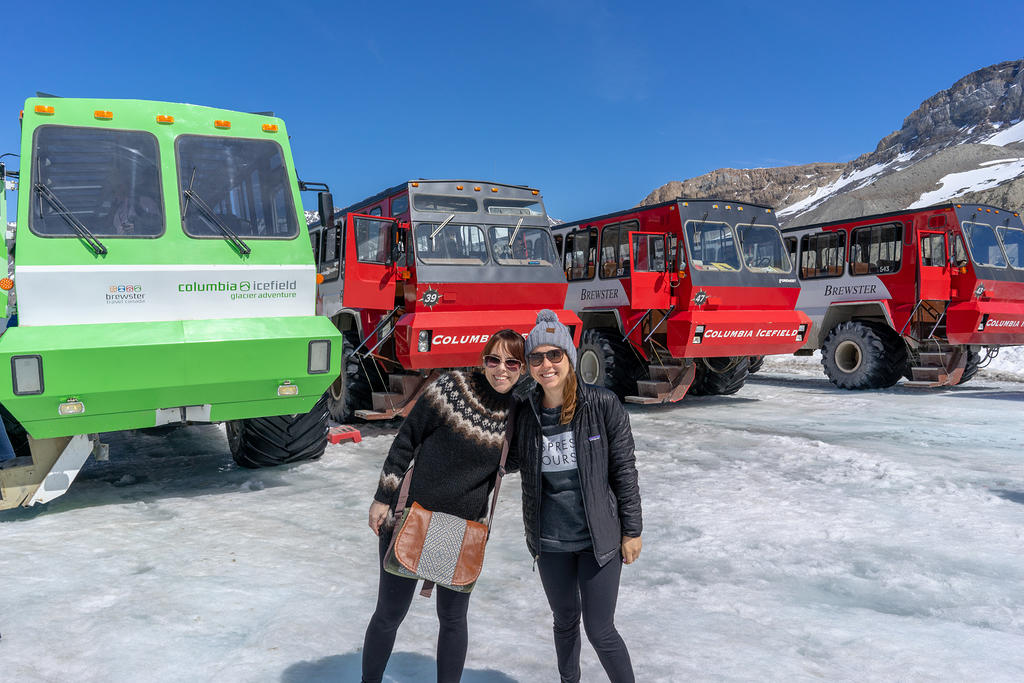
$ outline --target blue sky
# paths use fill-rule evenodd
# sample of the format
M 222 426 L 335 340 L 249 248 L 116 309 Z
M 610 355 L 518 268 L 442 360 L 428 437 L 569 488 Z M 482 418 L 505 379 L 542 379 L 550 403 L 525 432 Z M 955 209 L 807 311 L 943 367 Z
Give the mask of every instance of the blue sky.
M 329 182 L 339 207 L 412 177 L 465 178 L 527 184 L 543 190 L 549 213 L 566 221 L 630 207 L 664 182 L 688 178 L 722 167 L 776 166 L 821 161 L 846 161 L 871 150 L 926 98 L 977 68 L 1021 57 L 1024 4 L 1013 2 L 762 3 L 600 2 L 592 0 L 453 3 L 285 3 L 182 0 L 170 3 L 69 2 L 19 3 L 7 9 L 5 83 L 0 111 L 0 153 L 18 150 L 18 110 L 38 90 L 65 96 L 172 100 L 246 111 L 273 110 L 287 122 L 300 178 Z

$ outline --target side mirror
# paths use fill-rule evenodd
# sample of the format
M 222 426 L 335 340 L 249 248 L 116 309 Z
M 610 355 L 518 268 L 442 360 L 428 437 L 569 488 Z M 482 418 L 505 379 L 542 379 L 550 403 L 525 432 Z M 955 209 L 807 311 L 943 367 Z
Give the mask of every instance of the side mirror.
M 404 253 L 403 243 L 399 238 L 399 226 L 397 221 L 391 221 L 388 230 L 388 243 L 390 246 L 386 264 L 393 265 L 401 260 Z
M 320 217 L 321 225 L 327 228 L 333 227 L 334 223 L 334 209 L 333 198 L 330 192 L 318 192 L 318 212 Z

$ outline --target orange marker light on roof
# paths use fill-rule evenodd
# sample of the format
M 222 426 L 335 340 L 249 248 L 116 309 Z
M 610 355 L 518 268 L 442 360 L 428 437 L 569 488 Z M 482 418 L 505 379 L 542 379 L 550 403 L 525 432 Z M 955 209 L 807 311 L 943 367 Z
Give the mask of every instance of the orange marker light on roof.
M 986 209 L 986 213 L 991 213 L 991 209 Z
M 532 195 L 537 196 L 539 195 L 539 191 L 537 190 L 532 190 Z
M 170 115 L 157 115 L 155 120 L 159 123 L 164 124 L 170 124 L 174 123 L 174 117 Z
M 718 209 L 719 207 L 719 205 L 718 204 L 714 204 L 713 207 L 714 209 Z
M 275 124 L 263 124 L 261 129 L 265 132 L 269 132 L 271 133 L 278 132 L 278 126 Z
M 50 115 L 54 114 L 54 107 L 46 105 L 36 105 L 34 108 L 35 113 L 39 114 Z
M 0 290 L 7 291 L 11 290 L 14 285 L 13 280 L 7 277 L 3 277 L 5 278 L 0 279 Z
M 491 191 L 495 193 L 498 192 L 498 189 L 493 187 L 492 186 Z
M 457 185 L 456 188 L 458 190 L 463 190 L 464 188 L 464 186 L 462 185 Z
M 419 187 L 419 183 L 417 182 L 413 182 L 410 184 L 414 187 Z
M 737 207 L 738 212 L 739 211 L 743 211 L 744 210 L 743 207 Z
M 110 120 L 113 118 L 113 114 L 111 111 L 99 110 L 94 110 L 94 117 L 97 119 L 106 120 Z
M 727 205 L 724 207 L 728 210 L 731 210 L 731 205 Z
M 226 120 L 215 120 L 214 125 L 218 128 L 225 129 L 229 129 L 231 126 L 231 122 Z
M 481 189 L 481 187 L 480 186 L 476 186 L 472 189 L 474 189 L 474 191 L 480 191 Z

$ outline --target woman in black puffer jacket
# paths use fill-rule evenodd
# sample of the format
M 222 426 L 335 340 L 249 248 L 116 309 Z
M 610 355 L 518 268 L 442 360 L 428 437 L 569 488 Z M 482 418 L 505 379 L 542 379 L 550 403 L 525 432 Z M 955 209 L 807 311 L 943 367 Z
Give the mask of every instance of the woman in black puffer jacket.
M 518 411 L 509 468 L 520 468 L 523 491 L 523 513 L 528 548 L 535 559 L 554 619 L 554 642 L 562 682 L 580 681 L 580 622 L 581 614 L 586 633 L 612 683 L 634 682 L 629 653 L 613 622 L 622 563 L 631 564 L 641 552 L 642 517 L 632 434 L 627 414 L 612 391 L 578 383 L 575 374 L 576 350 L 568 330 L 549 309 L 539 312 L 537 324 L 525 342 L 530 373 L 538 385 L 529 391 Z

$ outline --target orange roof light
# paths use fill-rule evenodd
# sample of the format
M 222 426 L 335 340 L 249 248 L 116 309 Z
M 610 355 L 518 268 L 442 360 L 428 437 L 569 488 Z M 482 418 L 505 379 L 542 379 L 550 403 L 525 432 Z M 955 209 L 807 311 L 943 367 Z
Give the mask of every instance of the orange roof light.
M 714 204 L 713 207 L 714 209 L 718 209 L 719 207 L 719 205 L 718 204 Z
M 991 209 L 985 209 L 986 213 L 991 213 Z
M 766 213 L 771 213 L 772 211 L 772 209 L 766 209 Z
M 532 195 L 537 196 L 539 195 L 539 191 L 537 190 L 532 190 Z
M 498 189 L 492 186 L 491 191 L 495 193 L 498 192 Z
M 744 210 L 743 207 L 737 207 L 738 212 L 739 211 L 743 211 Z
M 168 115 L 157 115 L 155 120 L 159 123 L 164 124 L 174 124 L 174 116 Z
M 5 277 L 0 280 L 0 290 L 7 291 L 11 290 L 14 285 L 13 281 L 9 277 Z
M 110 111 L 98 110 L 94 110 L 94 116 L 96 119 L 109 120 L 113 119 L 113 113 Z
M 725 209 L 730 210 L 731 208 L 731 206 L 730 205 L 726 205 Z
M 261 129 L 265 132 L 273 133 L 278 132 L 278 126 L 275 124 L 263 124 Z
M 464 186 L 462 185 L 457 185 L 456 188 L 458 190 L 463 190 L 464 188 Z
M 418 187 L 419 185 L 419 183 L 417 182 L 413 182 L 410 184 L 414 187 Z
M 474 189 L 474 191 L 480 191 L 481 189 L 481 187 L 479 186 L 475 186 Z
M 50 115 L 54 114 L 54 107 L 46 105 L 36 105 L 34 109 L 35 113 L 40 114 Z
M 226 120 L 215 120 L 214 123 L 215 127 L 223 129 L 229 129 L 231 126 L 231 122 Z

